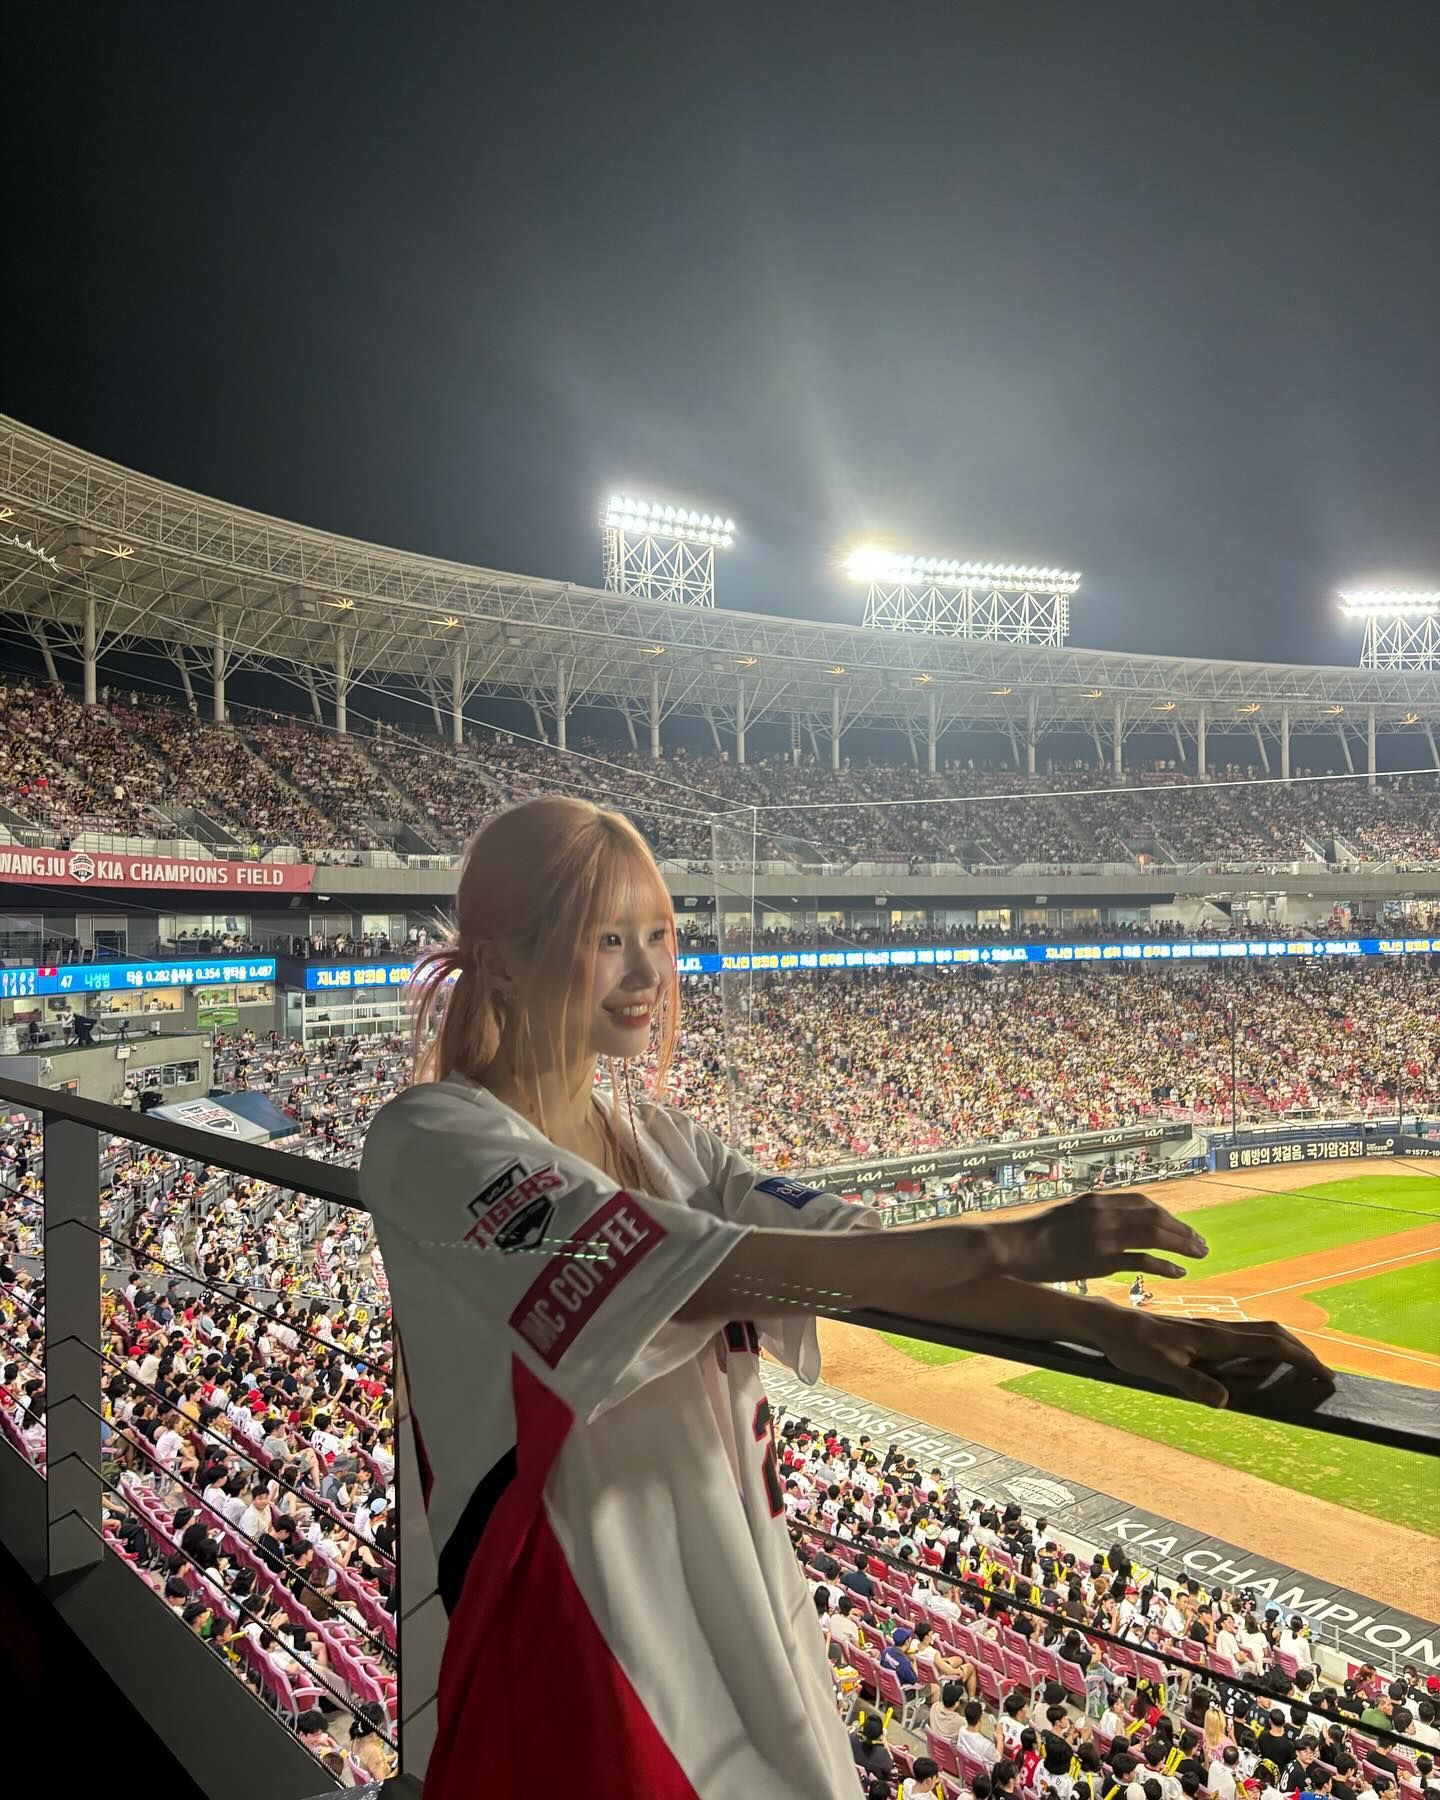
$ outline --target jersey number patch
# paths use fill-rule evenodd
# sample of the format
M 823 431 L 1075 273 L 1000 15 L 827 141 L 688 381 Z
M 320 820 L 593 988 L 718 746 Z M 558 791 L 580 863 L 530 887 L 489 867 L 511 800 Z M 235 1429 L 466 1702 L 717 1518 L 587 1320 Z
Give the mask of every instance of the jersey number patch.
M 768 1398 L 762 1398 L 756 1405 L 753 1422 L 753 1434 L 757 1442 L 764 1442 L 765 1450 L 762 1465 L 762 1472 L 771 1518 L 781 1516 L 784 1506 L 774 1441 L 771 1410 Z

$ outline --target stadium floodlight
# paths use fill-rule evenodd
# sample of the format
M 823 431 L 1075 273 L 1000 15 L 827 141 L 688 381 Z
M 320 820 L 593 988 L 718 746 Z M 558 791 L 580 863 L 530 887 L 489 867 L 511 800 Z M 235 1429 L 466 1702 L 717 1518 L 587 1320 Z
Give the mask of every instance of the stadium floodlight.
M 1409 590 L 1377 590 L 1343 590 L 1339 596 L 1343 612 L 1350 615 L 1389 614 L 1398 615 L 1440 612 L 1440 590 L 1429 591 Z
M 853 548 L 843 564 L 846 575 L 869 586 L 864 624 L 872 628 L 1018 643 L 1060 645 L 1068 637 L 1069 601 L 1081 582 L 1080 573 L 1053 567 L 920 556 L 899 552 L 871 542 Z
M 726 516 L 617 492 L 611 495 L 600 513 L 605 587 L 610 591 L 677 604 L 714 606 L 714 552 L 734 546 L 735 520 Z
M 1425 671 L 1440 670 L 1440 590 L 1354 589 L 1339 593 L 1340 609 L 1345 616 L 1365 620 L 1365 632 L 1359 666 L 1374 669 Z
M 719 548 L 732 548 L 734 541 L 735 521 L 722 516 L 617 494 L 610 496 L 600 521 L 605 528 Z

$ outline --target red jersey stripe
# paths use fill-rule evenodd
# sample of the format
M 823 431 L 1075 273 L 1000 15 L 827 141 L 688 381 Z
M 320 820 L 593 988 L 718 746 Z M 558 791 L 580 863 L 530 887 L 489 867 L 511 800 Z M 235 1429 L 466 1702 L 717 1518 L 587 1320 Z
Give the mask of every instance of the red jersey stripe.
M 546 1513 L 542 1490 L 575 1418 L 570 1408 L 540 1384 L 518 1359 L 511 1359 L 518 1469 L 492 1510 L 465 1577 L 460 1599 L 450 1619 L 438 1694 L 438 1734 L 425 1782 L 425 1800 L 490 1800 L 537 1790 L 583 1793 L 588 1800 L 701 1800 L 655 1726 L 588 1609 Z

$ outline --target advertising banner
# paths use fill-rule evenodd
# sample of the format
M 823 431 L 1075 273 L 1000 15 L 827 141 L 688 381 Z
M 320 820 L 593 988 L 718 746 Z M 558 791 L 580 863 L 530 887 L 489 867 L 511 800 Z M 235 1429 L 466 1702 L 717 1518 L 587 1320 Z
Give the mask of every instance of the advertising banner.
M 1204 963 L 1242 959 L 1365 957 L 1397 957 L 1440 954 L 1440 936 L 1394 938 L 1210 939 L 1152 940 L 1070 944 L 993 944 L 728 952 L 685 952 L 677 959 L 680 974 L 953 966 L 1050 965 L 1113 966 L 1160 962 Z
M 1314 1162 L 1335 1162 L 1397 1153 L 1397 1139 L 1393 1132 L 1368 1136 L 1360 1127 L 1323 1135 L 1312 1134 L 1239 1145 L 1230 1144 L 1211 1149 L 1212 1165 L 1217 1170 L 1259 1169 Z
M 876 1160 L 808 1170 L 807 1178 L 835 1192 L 894 1187 L 902 1180 L 941 1178 L 1010 1164 L 1017 1166 L 1030 1162 L 1160 1144 L 1166 1137 L 1188 1137 L 1191 1128 L 1172 1124 L 1146 1124 L 1000 1144 L 977 1145 L 958 1150 L 938 1151 L 920 1157 Z
M 305 991 L 321 992 L 405 986 L 411 978 L 414 966 L 412 961 L 374 963 L 349 963 L 341 965 L 303 965 Z
M 0 881 L 95 889 L 120 888 L 174 889 L 235 893 L 298 893 L 312 891 L 315 865 L 241 861 L 177 859 L 122 853 L 27 849 L 0 845 Z
M 178 962 L 90 963 L 50 966 L 0 967 L 0 998 L 21 998 L 36 995 L 78 995 L 119 990 L 204 986 L 219 983 L 250 983 L 275 980 L 278 966 L 274 957 L 233 956 L 217 959 L 205 958 Z

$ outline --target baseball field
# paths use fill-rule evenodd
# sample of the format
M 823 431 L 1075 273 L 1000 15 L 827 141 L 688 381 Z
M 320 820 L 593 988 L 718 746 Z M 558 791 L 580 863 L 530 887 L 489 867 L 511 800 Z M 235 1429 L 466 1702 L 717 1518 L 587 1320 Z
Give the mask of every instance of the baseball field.
M 1129 1495 L 1152 1510 L 1285 1562 L 1303 1541 L 1307 1567 L 1396 1606 L 1416 1608 L 1420 1595 L 1440 1593 L 1440 1496 L 1433 1467 L 1419 1457 L 1207 1409 L 830 1323 L 821 1327 L 827 1382 L 1032 1463 L 1038 1468 Z M 1430 1167 L 1377 1157 L 1331 1169 L 1305 1166 L 1204 1176 L 1167 1186 L 1161 1196 L 1173 1210 L 1191 1216 L 1211 1248 L 1182 1283 L 1152 1282 L 1156 1311 L 1282 1322 L 1339 1370 L 1435 1389 L 1440 1406 L 1440 1178 Z M 1126 1282 L 1091 1285 L 1124 1305 Z

